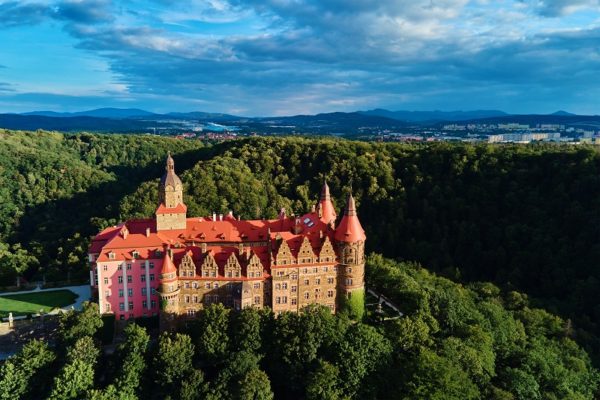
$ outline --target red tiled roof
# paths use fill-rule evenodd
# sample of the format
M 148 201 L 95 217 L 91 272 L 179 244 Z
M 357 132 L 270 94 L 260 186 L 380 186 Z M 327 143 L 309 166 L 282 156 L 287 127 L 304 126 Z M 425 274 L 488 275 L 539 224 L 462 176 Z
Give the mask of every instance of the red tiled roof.
M 357 216 L 354 198 L 350 195 L 348 198 L 347 205 L 342 219 L 335 231 L 335 240 L 342 242 L 354 242 L 363 241 L 367 238 Z
M 180 203 L 174 208 L 168 208 L 163 204 L 161 203 L 157 209 L 155 214 L 169 214 L 182 213 L 186 213 L 187 211 L 187 206 L 184 204 Z

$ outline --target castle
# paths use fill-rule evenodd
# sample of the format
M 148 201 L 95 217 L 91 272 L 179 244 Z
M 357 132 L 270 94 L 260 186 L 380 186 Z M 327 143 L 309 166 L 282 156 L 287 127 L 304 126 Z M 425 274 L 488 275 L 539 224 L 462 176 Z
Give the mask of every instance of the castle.
M 94 238 L 89 249 L 91 291 L 97 299 L 101 313 L 112 313 L 120 320 L 160 314 L 161 330 L 173 327 L 179 320 L 192 317 L 207 304 L 220 303 L 238 310 L 245 307 L 269 307 L 277 314 L 286 311 L 298 311 L 308 305 L 316 303 L 328 307 L 334 313 L 354 303 L 362 303 L 364 292 L 364 247 L 366 237 L 358 218 L 354 199 L 350 194 L 343 215 L 336 227 L 336 214 L 327 184 L 323 185 L 320 198 L 313 211 L 301 216 L 287 216 L 283 208 L 276 220 L 240 220 L 232 214 L 189 218 L 183 196 L 183 184 L 175 172 L 174 161 L 169 154 L 166 163 L 166 171 L 159 184 L 159 204 L 153 219 L 130 220 L 117 226 L 106 228 Z

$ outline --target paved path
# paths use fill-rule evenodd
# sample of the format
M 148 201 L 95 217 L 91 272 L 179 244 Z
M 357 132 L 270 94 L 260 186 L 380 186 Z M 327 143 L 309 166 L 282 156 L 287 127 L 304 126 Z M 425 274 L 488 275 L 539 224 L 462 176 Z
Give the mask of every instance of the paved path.
M 399 309 L 399 308 L 383 295 L 380 294 L 371 289 L 367 289 L 369 293 L 376 297 L 376 298 L 380 299 L 380 302 L 386 305 L 392 309 L 396 312 L 397 312 L 400 317 L 404 315 Z
M 91 291 L 89 285 L 83 285 L 79 286 L 70 286 L 53 288 L 43 289 L 39 287 L 35 289 L 26 291 L 10 292 L 0 293 L 0 296 L 14 295 L 30 293 L 34 293 L 51 291 L 62 290 L 69 290 L 78 295 L 75 303 L 66 306 L 61 309 L 65 310 L 69 310 L 73 307 L 77 310 L 81 310 L 83 302 L 89 300 L 91 297 Z

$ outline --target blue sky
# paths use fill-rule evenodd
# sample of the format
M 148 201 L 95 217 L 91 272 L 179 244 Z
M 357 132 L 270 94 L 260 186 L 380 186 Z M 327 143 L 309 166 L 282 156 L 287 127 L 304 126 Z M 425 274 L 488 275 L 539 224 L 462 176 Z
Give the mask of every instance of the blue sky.
M 251 116 L 282 115 L 381 108 L 411 110 L 499 109 L 515 113 L 547 113 L 562 109 L 577 113 L 600 114 L 600 4 L 600 0 L 209 0 L 203 1 L 175 0 L 61 0 L 0 1 L 0 112 L 19 112 L 35 110 L 74 111 L 100 107 L 136 107 L 154 111 L 209 111 Z

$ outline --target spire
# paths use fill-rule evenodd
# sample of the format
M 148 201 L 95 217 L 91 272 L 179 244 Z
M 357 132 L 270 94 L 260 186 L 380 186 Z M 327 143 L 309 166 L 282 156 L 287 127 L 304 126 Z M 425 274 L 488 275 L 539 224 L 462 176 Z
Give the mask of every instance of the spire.
M 320 200 L 318 206 L 318 210 L 319 216 L 322 221 L 327 224 L 334 224 L 337 216 L 335 209 L 331 200 L 330 192 L 329 187 L 326 181 L 324 181 L 321 192 Z
M 336 229 L 334 237 L 336 241 L 343 242 L 357 242 L 366 240 L 366 236 L 358 218 L 357 214 L 355 201 L 351 193 L 348 198 L 343 217 L 339 225 Z
M 169 150 L 168 155 L 166 162 L 166 171 L 174 173 L 174 161 L 172 157 L 171 158 L 171 153 Z
M 177 272 L 177 270 L 172 260 L 171 255 L 171 250 L 169 249 L 165 249 L 164 254 L 162 267 L 161 271 L 161 275 L 165 276 L 164 275 Z

